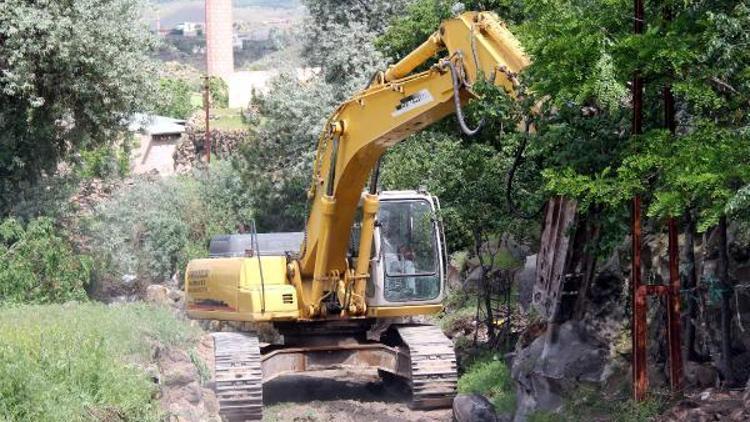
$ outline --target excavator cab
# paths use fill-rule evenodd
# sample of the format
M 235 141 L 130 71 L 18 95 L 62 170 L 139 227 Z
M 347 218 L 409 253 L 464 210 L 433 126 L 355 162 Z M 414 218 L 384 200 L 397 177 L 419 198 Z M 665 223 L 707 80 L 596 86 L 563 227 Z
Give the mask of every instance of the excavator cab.
M 438 217 L 439 211 L 439 200 L 425 192 L 411 191 L 388 191 L 380 194 L 380 204 L 376 222 L 370 276 L 366 291 L 366 302 L 369 308 L 436 304 L 442 303 L 444 285 L 446 256 L 442 226 Z

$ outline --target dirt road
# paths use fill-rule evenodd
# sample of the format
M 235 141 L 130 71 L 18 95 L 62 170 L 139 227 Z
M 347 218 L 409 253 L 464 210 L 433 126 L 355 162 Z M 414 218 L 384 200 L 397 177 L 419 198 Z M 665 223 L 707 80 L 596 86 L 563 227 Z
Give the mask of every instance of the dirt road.
M 407 407 L 408 392 L 403 385 L 382 382 L 376 373 L 356 373 L 345 371 L 325 371 L 281 378 L 264 385 L 264 421 L 283 422 L 396 422 L 400 421 L 417 422 L 451 422 L 451 409 L 427 411 L 412 411 Z

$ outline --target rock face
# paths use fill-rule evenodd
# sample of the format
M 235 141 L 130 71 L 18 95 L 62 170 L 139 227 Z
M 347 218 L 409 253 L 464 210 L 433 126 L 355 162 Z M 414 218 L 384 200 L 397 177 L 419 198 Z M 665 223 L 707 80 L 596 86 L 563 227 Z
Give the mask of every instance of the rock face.
M 534 285 L 536 277 L 537 254 L 526 257 L 523 269 L 516 273 L 514 282 L 519 291 L 519 304 L 524 312 L 528 312 L 532 301 Z
M 456 422 L 499 422 L 500 420 L 496 414 L 494 407 L 490 401 L 482 395 L 474 394 L 468 395 L 464 394 L 457 395 L 453 402 L 453 417 Z
M 531 413 L 538 410 L 557 412 L 562 408 L 564 393 L 572 391 L 582 382 L 594 384 L 605 382 L 612 373 L 608 363 L 609 349 L 607 345 L 586 333 L 578 322 L 569 321 L 559 326 L 548 328 L 547 334 L 536 338 L 528 348 L 519 349 L 513 362 L 511 373 L 517 384 L 517 397 L 518 403 L 515 420 L 522 421 Z
M 174 311 L 180 311 L 183 309 L 184 301 L 184 293 L 176 283 L 169 283 L 165 285 L 159 284 L 154 284 L 147 286 L 144 297 L 144 301 L 158 305 L 171 307 Z
M 658 420 L 666 422 L 693 421 L 714 421 L 745 422 L 750 420 L 750 402 L 748 394 L 736 391 L 723 391 L 711 389 L 687 394 L 684 399 L 679 402 L 661 416 Z
M 218 404 L 214 392 L 203 384 L 209 380 L 202 378 L 194 359 L 189 354 L 182 350 L 169 348 L 170 349 L 157 349 L 155 353 L 158 368 L 160 389 L 160 403 L 162 408 L 167 414 L 166 420 L 171 421 L 188 422 L 219 421 L 218 412 Z M 203 365 L 207 367 L 211 363 L 203 356 L 210 353 L 213 347 L 210 336 L 204 336 L 197 350 L 196 359 L 204 359 Z M 203 374 L 204 377 L 211 374 Z

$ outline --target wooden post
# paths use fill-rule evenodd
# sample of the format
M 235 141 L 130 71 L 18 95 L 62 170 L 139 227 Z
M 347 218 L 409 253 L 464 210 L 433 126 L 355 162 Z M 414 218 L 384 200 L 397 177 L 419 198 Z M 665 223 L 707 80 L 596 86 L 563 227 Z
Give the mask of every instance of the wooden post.
M 210 76 L 205 76 L 204 95 L 205 121 L 205 132 L 204 147 L 206 156 L 206 160 L 207 164 L 210 164 L 211 156 L 211 148 L 210 125 Z

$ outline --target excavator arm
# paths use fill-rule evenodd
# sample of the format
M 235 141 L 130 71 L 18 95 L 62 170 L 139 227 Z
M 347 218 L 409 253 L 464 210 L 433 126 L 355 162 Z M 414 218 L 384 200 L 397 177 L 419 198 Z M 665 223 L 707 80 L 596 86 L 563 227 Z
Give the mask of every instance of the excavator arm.
M 481 78 L 485 78 L 514 95 L 517 75 L 529 62 L 515 38 L 497 16 L 488 12 L 468 12 L 444 22 L 438 31 L 420 46 L 386 71 L 377 73 L 368 87 L 338 107 L 328 121 L 318 143 L 309 198 L 312 203 L 305 230 L 305 238 L 298 259 L 290 264 L 288 274 L 297 291 L 303 317 L 315 318 L 326 312 L 321 303 L 325 296 L 335 291 L 345 312 L 351 315 L 364 315 L 366 311 L 364 295 L 378 202 L 375 186 L 379 159 L 385 151 L 414 133 L 424 129 L 448 115 L 456 113 L 464 132 L 474 133 L 464 122 L 461 106 L 475 96 L 471 89 L 472 85 Z M 346 251 L 359 202 L 362 201 L 362 217 L 358 259 L 354 268 L 349 268 Z M 439 54 L 443 56 L 427 70 L 417 73 L 412 72 Z M 361 196 L 371 173 L 373 179 L 369 192 Z

